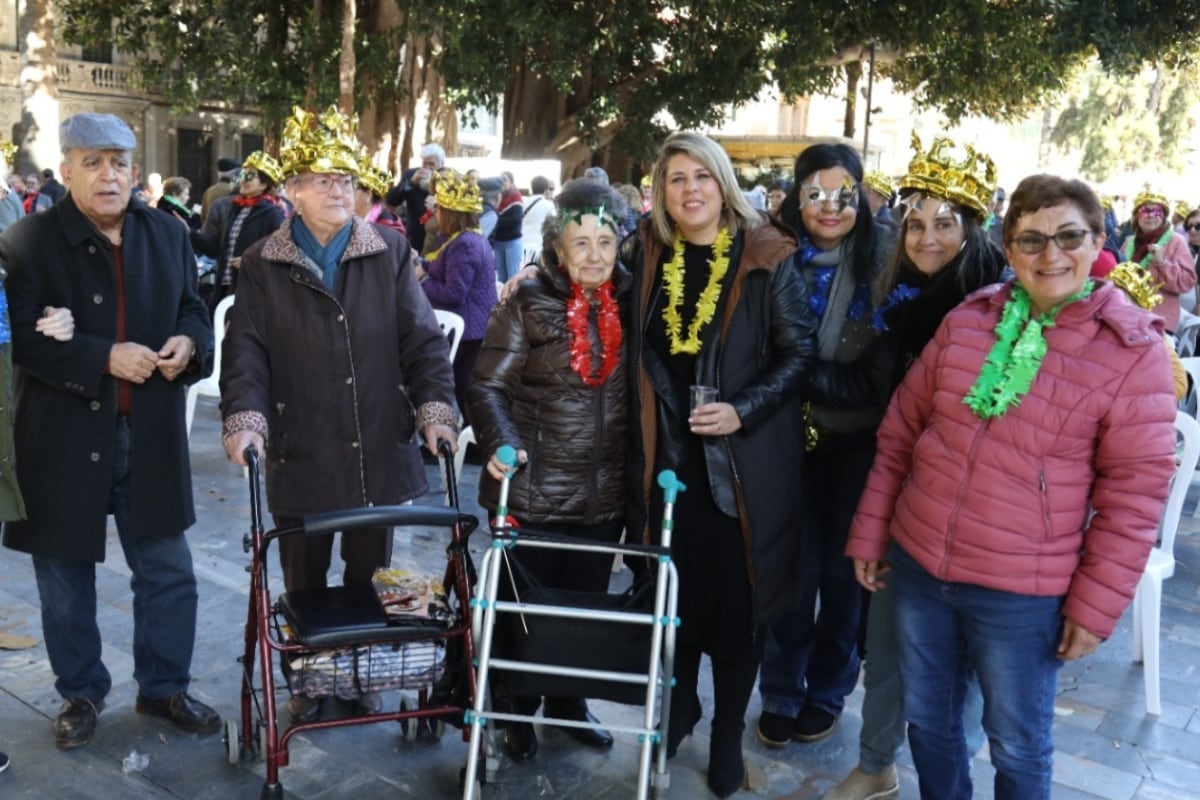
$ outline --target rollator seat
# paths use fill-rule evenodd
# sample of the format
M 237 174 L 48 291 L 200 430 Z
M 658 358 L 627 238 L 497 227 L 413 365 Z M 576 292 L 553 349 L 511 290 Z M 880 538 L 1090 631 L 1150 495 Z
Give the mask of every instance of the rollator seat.
M 287 592 L 279 597 L 279 607 L 296 640 L 303 645 L 317 648 L 338 647 L 357 644 L 439 636 L 446 632 L 445 625 L 410 623 L 406 621 L 399 624 L 390 621 L 375 589 L 371 584 L 359 584 L 352 586 L 340 586 Z

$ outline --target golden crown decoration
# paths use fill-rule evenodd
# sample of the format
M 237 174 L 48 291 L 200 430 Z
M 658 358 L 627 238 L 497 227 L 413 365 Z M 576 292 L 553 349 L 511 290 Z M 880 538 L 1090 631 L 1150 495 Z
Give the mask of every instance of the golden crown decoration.
M 359 184 L 379 197 L 384 197 L 388 192 L 392 184 L 392 178 L 389 173 L 375 166 L 367 155 L 363 154 L 360 160 L 358 178 Z
M 934 140 L 929 151 L 924 153 L 918 135 L 914 132 L 912 136 L 912 144 L 915 154 L 908 167 L 908 173 L 899 181 L 898 188 L 921 191 L 950 201 L 984 218 L 988 213 L 988 206 L 994 194 L 996 185 L 996 168 L 991 158 L 977 151 L 970 145 L 964 145 L 965 156 L 955 158 L 950 152 L 958 147 L 947 137 L 940 137 Z
M 282 171 L 279 162 L 266 152 L 259 150 L 252 153 L 243 160 L 243 169 L 253 169 L 269 178 L 275 184 L 279 184 L 282 179 Z
M 1137 305 L 1146 310 L 1150 310 L 1163 301 L 1159 288 L 1153 281 L 1149 270 L 1143 269 L 1134 262 L 1127 261 L 1118 264 L 1107 276 L 1108 280 L 1126 292 Z
M 1146 205 L 1160 205 L 1165 211 L 1169 211 L 1171 206 L 1166 196 L 1153 190 L 1149 184 L 1146 184 L 1141 191 L 1135 198 L 1133 206 L 1134 211 Z
M 13 157 L 17 152 L 19 148 L 16 144 L 8 140 L 0 139 L 0 155 L 6 163 L 11 163 Z
M 453 169 L 443 169 L 438 172 L 435 181 L 435 199 L 438 207 L 448 210 L 471 213 L 480 213 L 482 209 L 482 197 L 478 186 L 472 185 L 468 179 Z
M 1187 201 L 1179 200 L 1176 203 L 1173 213 L 1185 219 L 1193 211 Z
M 1113 211 L 1116 199 L 1114 195 L 1108 194 L 1100 195 L 1100 200 L 1102 208 L 1105 212 Z
M 880 195 L 886 198 L 890 198 L 895 191 L 895 187 L 891 178 L 884 173 L 878 170 L 867 170 L 863 183 L 868 187 Z
M 285 123 L 281 139 L 280 153 L 284 177 L 290 177 L 304 172 L 348 174 L 358 176 L 360 168 L 360 146 L 357 140 L 358 115 L 347 116 L 338 111 L 335 104 L 319 115 L 296 106 Z

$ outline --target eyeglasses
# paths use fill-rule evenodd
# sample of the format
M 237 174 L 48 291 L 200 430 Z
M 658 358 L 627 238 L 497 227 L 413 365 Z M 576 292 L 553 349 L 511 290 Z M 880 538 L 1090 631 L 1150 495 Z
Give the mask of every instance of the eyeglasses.
M 1058 248 L 1063 252 L 1078 250 L 1092 232 L 1084 229 L 1062 231 L 1051 236 L 1034 232 L 1025 233 L 1013 238 L 1012 241 L 1021 252 L 1027 255 L 1036 255 L 1041 253 L 1046 249 L 1048 241 L 1053 240 Z
M 304 181 L 319 194 L 328 194 L 336 184 L 342 193 L 349 193 L 353 191 L 356 185 L 355 177 L 348 175 L 337 176 L 323 175 L 307 175 Z
M 1200 231 L 1200 222 L 1195 223 L 1189 223 L 1184 226 L 1185 230 L 1190 232 L 1193 231 Z
M 834 203 L 839 213 L 849 208 L 856 211 L 858 207 L 858 193 L 855 186 L 852 182 L 848 181 L 841 186 L 834 189 L 826 189 L 819 184 L 815 183 L 802 186 L 799 193 L 799 199 L 802 207 L 823 207 L 830 202 Z
M 1160 207 L 1156 206 L 1142 206 L 1138 211 L 1138 217 L 1141 218 L 1163 217 L 1165 214 L 1164 210 Z
M 239 177 L 240 182 L 246 182 L 258 180 L 258 172 L 254 170 L 242 170 Z

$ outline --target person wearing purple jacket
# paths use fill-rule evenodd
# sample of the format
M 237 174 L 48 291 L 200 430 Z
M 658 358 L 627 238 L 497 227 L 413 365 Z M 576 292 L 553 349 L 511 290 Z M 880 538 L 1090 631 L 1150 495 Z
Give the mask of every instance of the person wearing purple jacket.
M 453 364 L 456 402 L 465 419 L 465 395 L 482 342 L 490 312 L 498 301 L 493 249 L 478 228 L 478 216 L 482 209 L 480 189 L 454 170 L 446 169 L 434 176 L 433 185 L 439 229 L 438 244 L 420 262 L 416 272 L 433 308 L 452 312 L 464 318 L 465 327 Z

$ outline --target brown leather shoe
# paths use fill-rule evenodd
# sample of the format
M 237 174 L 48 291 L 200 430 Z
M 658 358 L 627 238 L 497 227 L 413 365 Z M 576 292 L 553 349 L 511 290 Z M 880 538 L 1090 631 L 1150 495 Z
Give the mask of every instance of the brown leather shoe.
M 94 702 L 85 697 L 66 698 L 54 723 L 55 743 L 60 749 L 70 749 L 86 745 L 91 739 L 95 730 L 98 715 L 104 706 L 103 700 Z
M 169 721 L 179 729 L 189 733 L 208 734 L 217 732 L 221 726 L 220 716 L 213 709 L 182 692 L 162 699 L 153 700 L 145 697 L 139 693 L 136 702 L 136 711 Z

